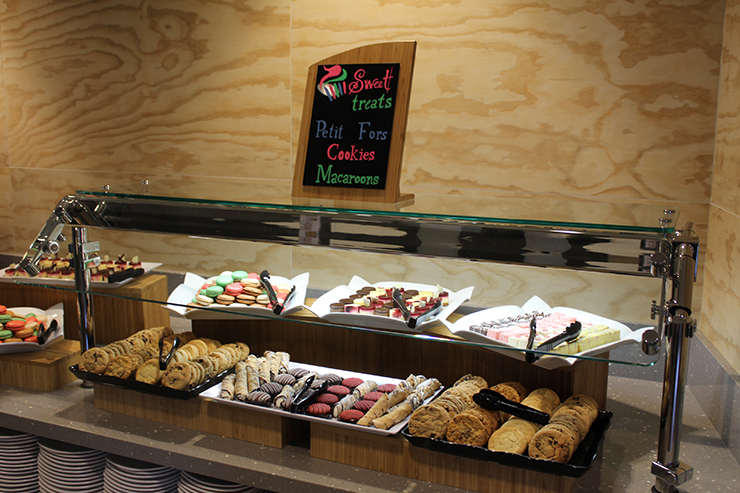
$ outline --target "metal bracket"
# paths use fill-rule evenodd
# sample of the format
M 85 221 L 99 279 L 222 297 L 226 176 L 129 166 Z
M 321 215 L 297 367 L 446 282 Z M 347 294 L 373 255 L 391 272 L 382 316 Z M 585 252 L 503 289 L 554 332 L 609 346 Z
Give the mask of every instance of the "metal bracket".
M 651 473 L 670 486 L 678 486 L 692 479 L 693 473 L 693 467 L 686 464 L 681 463 L 671 468 L 664 465 L 657 461 L 652 461 Z
M 94 267 L 98 267 L 101 262 L 99 255 L 88 259 L 88 254 L 93 254 L 99 252 L 100 248 L 100 241 L 95 241 L 93 242 L 86 242 L 80 245 L 81 264 L 83 269 L 90 269 Z M 72 242 L 69 246 L 69 250 L 74 256 L 75 250 L 74 245 Z
M 94 253 L 100 251 L 100 244 L 99 240 L 94 242 L 88 242 L 83 244 L 82 247 L 82 253 L 88 254 L 89 253 Z

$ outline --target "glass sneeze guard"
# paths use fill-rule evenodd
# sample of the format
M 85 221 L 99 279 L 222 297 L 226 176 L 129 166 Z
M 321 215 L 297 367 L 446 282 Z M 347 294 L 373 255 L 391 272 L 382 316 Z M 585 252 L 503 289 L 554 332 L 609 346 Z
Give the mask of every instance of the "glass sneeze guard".
M 586 215 L 570 216 L 568 221 L 556 219 L 557 213 L 546 219 L 488 216 L 457 212 L 470 210 L 469 199 L 464 197 L 434 197 L 435 205 L 450 214 L 420 211 L 430 198 L 416 197 L 416 207 L 402 206 L 397 210 L 377 211 L 352 207 L 321 207 L 313 205 L 248 203 L 229 201 L 107 192 L 81 191 L 62 200 L 49 220 L 59 224 L 39 236 L 37 250 L 33 245 L 29 253 L 43 251 L 43 243 L 51 239 L 60 224 L 83 228 L 160 233 L 283 244 L 320 246 L 338 249 L 562 268 L 651 277 L 650 257 L 664 247 L 665 236 L 673 232 L 677 214 L 675 210 L 651 207 L 637 215 L 632 209 L 626 215 L 635 225 L 589 223 Z M 521 355 L 528 351 L 479 339 L 467 340 L 453 334 L 442 323 L 421 333 L 392 332 L 399 337 L 432 338 L 448 343 L 486 347 L 493 351 Z M 608 355 L 591 353 L 567 356 L 569 360 L 587 359 L 637 365 L 652 365 L 658 357 L 646 358 L 641 355 L 615 358 Z M 487 211 L 502 205 L 495 200 L 477 202 L 476 211 Z M 299 323 L 331 325 L 324 320 L 303 316 L 290 317 Z M 388 332 L 371 327 L 340 325 L 349 330 Z M 555 253 L 549 246 L 554 243 L 568 246 Z M 31 278 L 16 278 L 17 282 L 39 285 Z M 596 209 L 570 206 L 571 211 L 585 209 L 590 214 Z M 168 300 L 142 300 L 163 305 Z M 202 310 L 224 311 L 221 307 L 207 307 Z M 529 351 L 539 357 L 547 355 L 541 351 Z M 305 235 L 307 224 L 315 235 Z M 54 289 L 78 290 L 55 285 Z M 96 291 L 95 295 L 117 296 Z M 560 214 L 564 208 L 553 206 Z M 251 318 L 263 318 L 250 313 Z

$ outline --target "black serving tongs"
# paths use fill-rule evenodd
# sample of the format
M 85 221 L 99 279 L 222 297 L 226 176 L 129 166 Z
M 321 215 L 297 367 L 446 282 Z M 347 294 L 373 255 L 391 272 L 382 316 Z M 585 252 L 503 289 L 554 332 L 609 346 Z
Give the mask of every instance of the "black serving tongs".
M 582 323 L 575 321 L 567 327 L 562 333 L 555 336 L 539 345 L 535 348 L 537 351 L 548 352 L 557 346 L 565 342 L 569 342 L 579 337 L 582 329 Z M 531 363 L 540 358 L 540 354 L 528 353 L 525 358 L 527 362 Z M 531 345 L 532 345 L 534 337 L 532 334 L 532 324 L 536 324 L 534 317 L 530 326 L 530 337 L 527 349 L 532 349 Z
M 441 300 L 437 300 L 433 307 L 428 310 L 417 317 L 413 317 L 408 309 L 400 291 L 397 287 L 393 289 L 392 297 L 396 305 L 401 311 L 407 326 L 412 329 L 416 328 L 422 324 L 440 313 L 443 308 Z
M 284 308 L 284 304 L 280 304 L 277 295 L 271 285 L 269 272 L 267 270 L 263 270 L 260 275 L 260 283 L 267 293 L 268 297 L 270 301 L 273 306 L 273 311 L 276 315 L 280 315 L 280 314 Z M 292 296 L 295 290 L 295 285 L 293 287 L 285 299 L 286 304 L 288 300 Z
M 485 409 L 501 411 L 529 421 L 544 425 L 549 423 L 550 415 L 532 408 L 508 399 L 499 393 L 489 389 L 481 389 L 477 394 L 473 395 L 474 402 Z
M 115 283 L 123 281 L 127 279 L 132 278 L 138 277 L 144 274 L 145 270 L 142 268 L 131 268 L 112 274 L 108 277 L 108 283 Z
M 530 330 L 527 343 L 526 350 L 531 351 L 533 348 L 534 342 L 536 335 L 536 316 L 533 316 L 530 322 Z M 528 363 L 533 363 L 540 357 L 533 353 L 527 352 L 525 356 L 525 361 Z
M 180 337 L 176 337 L 172 343 L 172 347 L 166 356 L 164 356 L 164 338 L 161 338 L 158 343 L 159 351 L 159 367 L 162 371 L 166 370 L 171 360 L 181 343 Z
M 42 322 L 40 325 L 40 329 L 37 336 L 38 344 L 43 345 L 56 330 L 58 326 L 58 323 L 56 319 L 54 319 L 46 326 Z
M 411 317 L 407 323 L 408 327 L 413 329 L 419 326 L 425 322 L 429 320 L 441 312 L 443 308 L 441 300 L 437 300 L 435 304 L 428 310 L 423 313 L 417 317 Z
M 316 400 L 319 395 L 325 392 L 330 382 L 325 381 L 316 389 L 311 388 L 316 376 L 311 374 L 306 380 L 305 384 L 301 390 L 296 394 L 292 400 L 290 408 L 290 413 L 298 413 L 302 414 L 305 413 L 307 407 Z

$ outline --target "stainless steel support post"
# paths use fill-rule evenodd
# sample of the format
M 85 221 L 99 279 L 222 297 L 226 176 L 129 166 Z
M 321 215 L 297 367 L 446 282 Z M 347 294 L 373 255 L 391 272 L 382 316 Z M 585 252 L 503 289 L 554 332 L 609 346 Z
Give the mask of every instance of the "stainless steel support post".
M 81 353 L 95 346 L 94 337 L 94 327 L 93 308 L 91 288 L 91 279 L 90 272 L 86 267 L 87 253 L 84 248 L 87 243 L 87 229 L 83 227 L 72 227 L 72 251 L 74 258 L 75 288 L 78 295 L 78 312 Z M 91 383 L 83 380 L 82 387 L 92 387 Z
M 688 363 L 690 343 L 696 329 L 695 321 L 691 316 L 691 309 L 693 286 L 695 279 L 698 242 L 694 235 L 680 232 L 674 236 L 673 251 L 673 260 L 671 268 L 672 288 L 672 299 L 666 303 L 664 333 L 666 337 L 666 359 L 662 397 L 657 460 L 652 463 L 651 471 L 657 478 L 653 491 L 659 493 L 673 493 L 678 491 L 678 486 L 692 478 L 693 468 L 679 461 L 680 444 L 685 385 L 688 371 Z

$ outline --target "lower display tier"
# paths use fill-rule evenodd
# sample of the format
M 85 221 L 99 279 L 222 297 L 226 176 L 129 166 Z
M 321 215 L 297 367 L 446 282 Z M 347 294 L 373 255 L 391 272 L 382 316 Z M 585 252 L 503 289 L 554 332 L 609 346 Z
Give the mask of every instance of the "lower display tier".
M 466 490 L 337 463 L 312 457 L 309 446 L 309 434 L 305 433 L 283 448 L 268 447 L 218 435 L 111 412 L 95 408 L 93 390 L 81 388 L 78 381 L 52 392 L 39 392 L 0 384 L 0 426 L 26 433 L 150 462 L 210 477 L 256 487 L 277 493 L 304 491 L 320 493 L 354 492 L 397 493 L 412 491 L 416 493 L 462 493 Z M 179 413 L 182 417 L 187 411 L 183 409 Z M 397 437 L 401 444 L 404 438 Z
M 312 492 L 367 491 L 370 486 L 379 493 L 411 491 L 423 493 L 459 493 L 463 491 L 490 491 L 492 485 L 513 492 L 570 492 L 575 479 L 451 456 L 414 447 L 401 436 L 385 437 L 352 432 L 311 423 L 310 432 L 297 436 L 283 448 L 267 447 L 208 433 L 95 408 L 93 391 L 71 384 L 54 392 L 40 393 L 0 385 L 0 397 L 3 401 L 0 417 L 4 427 L 81 446 L 85 446 L 129 457 L 145 458 L 150 462 L 277 492 L 297 491 L 300 487 Z M 112 391 L 122 393 L 124 398 L 132 395 L 153 396 L 111 387 Z M 172 414 L 184 419 L 190 410 L 175 407 Z M 176 403 L 190 402 L 169 399 Z M 338 456 L 344 463 L 335 462 Z M 209 412 L 201 418 L 209 419 Z

